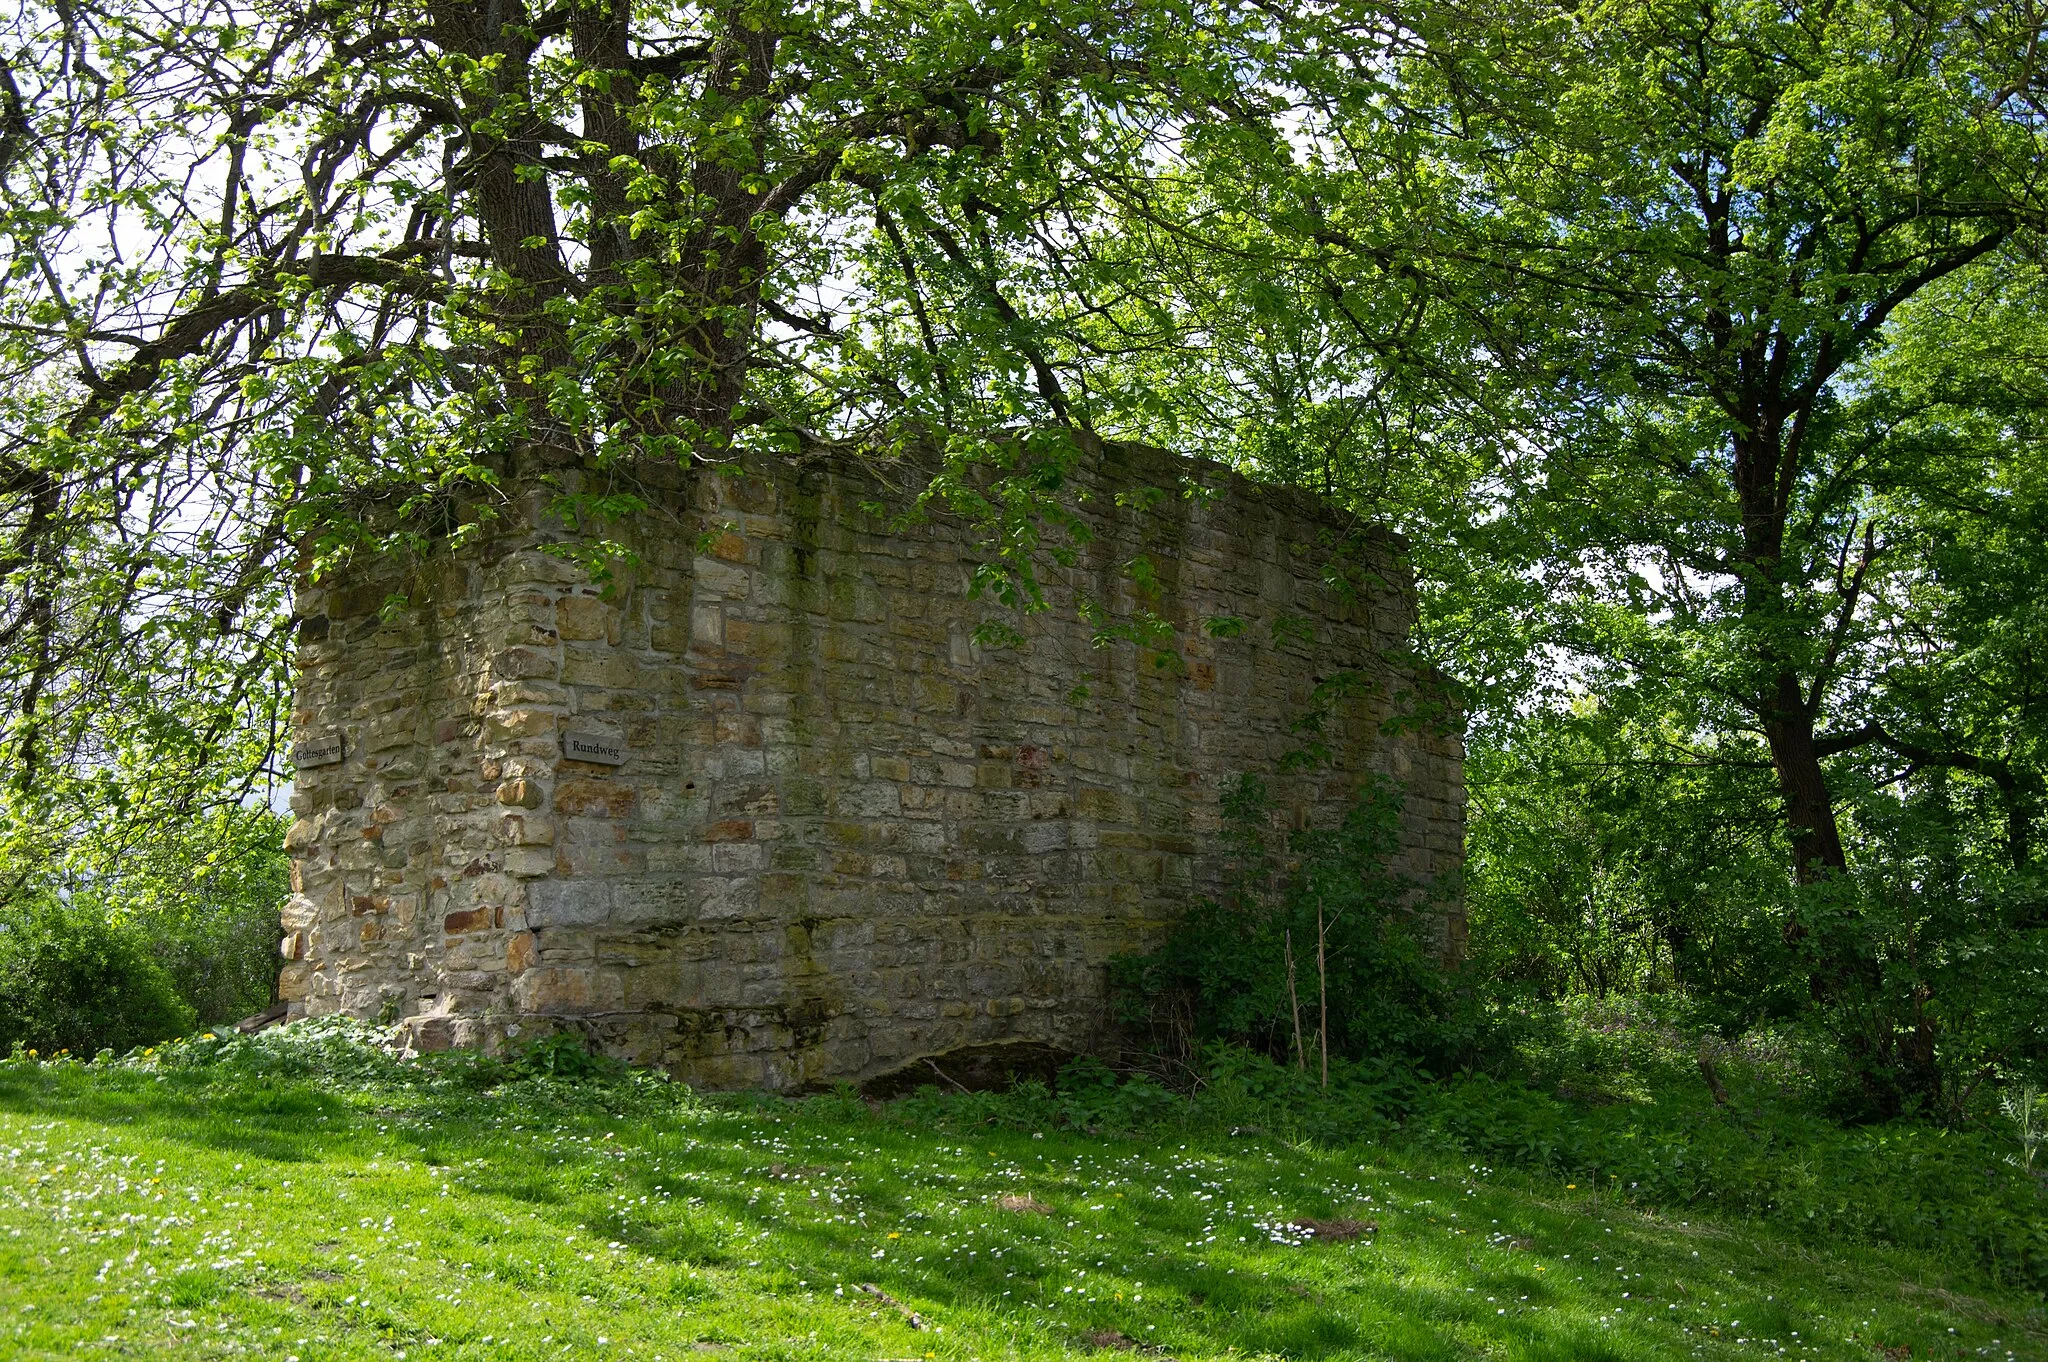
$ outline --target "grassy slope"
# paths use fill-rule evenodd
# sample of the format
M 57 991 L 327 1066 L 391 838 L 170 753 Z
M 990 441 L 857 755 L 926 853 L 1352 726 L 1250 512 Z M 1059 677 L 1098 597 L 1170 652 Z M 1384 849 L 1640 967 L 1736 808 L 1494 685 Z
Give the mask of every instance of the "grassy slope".
M 0 1063 L 0 1358 L 637 1358 L 1032 1359 L 1116 1354 L 1118 1337 L 1175 1358 L 1551 1359 L 2048 1357 L 2039 1301 L 1986 1295 L 1926 1260 L 1846 1246 L 1828 1254 L 1788 1245 L 1750 1227 L 1649 1216 L 1591 1191 L 1368 1149 L 1291 1149 L 1268 1137 L 1188 1136 L 1147 1143 L 1074 1134 L 920 1128 L 849 1102 L 697 1104 L 679 1091 L 520 1083 L 478 1093 L 456 1085 L 324 1084 L 223 1073 Z M 1379 1233 L 1350 1243 L 1301 1243 L 1285 1224 L 1303 1216 L 1374 1220 Z M 1034 1196 L 1050 1214 L 1001 1210 L 998 1197 Z

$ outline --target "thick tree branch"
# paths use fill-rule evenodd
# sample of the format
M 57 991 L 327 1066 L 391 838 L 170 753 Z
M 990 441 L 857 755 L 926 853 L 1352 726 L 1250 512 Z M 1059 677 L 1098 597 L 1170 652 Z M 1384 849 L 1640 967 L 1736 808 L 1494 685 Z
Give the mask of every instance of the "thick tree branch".
M 270 269 L 258 280 L 228 289 L 165 324 L 155 339 L 139 346 L 133 356 L 105 374 L 66 423 L 66 433 L 74 437 L 87 433 L 118 408 L 123 399 L 149 389 L 167 365 L 202 352 L 222 330 L 276 307 L 282 294 L 294 289 L 345 289 L 368 287 L 420 300 L 436 300 L 446 295 L 445 282 L 410 269 L 403 258 L 420 254 L 425 243 L 413 243 L 400 251 L 399 257 L 321 254 Z

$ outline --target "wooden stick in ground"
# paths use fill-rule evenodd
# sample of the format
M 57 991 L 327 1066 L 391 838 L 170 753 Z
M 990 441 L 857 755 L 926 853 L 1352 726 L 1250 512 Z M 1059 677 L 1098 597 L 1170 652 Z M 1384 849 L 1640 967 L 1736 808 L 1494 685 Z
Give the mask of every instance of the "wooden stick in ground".
M 969 1093 L 968 1089 L 957 1080 L 948 1075 L 937 1065 L 936 1061 L 927 1057 L 926 1062 L 938 1076 L 964 1094 Z
M 1296 988 L 1295 965 L 1291 944 L 1291 928 L 1284 930 L 1285 958 L 1292 1019 L 1294 1046 L 1297 1058 L 1298 1071 L 1305 1072 L 1305 1049 L 1302 1036 L 1300 1010 Z
M 1321 1088 L 1327 1091 L 1329 1076 L 1327 993 L 1327 980 L 1325 950 L 1326 933 L 1323 908 L 1319 903 L 1317 913 L 1317 959 L 1319 982 L 1319 1034 L 1321 1069 Z
M 1698 1067 L 1715 1103 L 1720 1106 L 1728 1106 L 1730 1101 L 1729 1096 L 1708 1054 L 1703 1049 L 1697 1060 Z

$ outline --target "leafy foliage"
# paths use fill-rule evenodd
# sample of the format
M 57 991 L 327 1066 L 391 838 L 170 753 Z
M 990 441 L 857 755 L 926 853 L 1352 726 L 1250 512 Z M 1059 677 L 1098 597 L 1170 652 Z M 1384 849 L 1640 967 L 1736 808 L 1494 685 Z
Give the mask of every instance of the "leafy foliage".
M 1457 1062 L 1473 1043 L 1468 1011 L 1430 948 L 1417 937 L 1419 906 L 1427 887 L 1408 883 L 1389 868 L 1398 837 L 1401 797 L 1388 781 L 1368 784 L 1337 829 L 1301 829 L 1287 838 L 1283 860 L 1265 787 L 1248 774 L 1225 797 L 1226 837 L 1234 854 L 1225 898 L 1195 903 L 1156 952 L 1114 960 L 1110 971 L 1121 1020 L 1143 1028 L 1183 1063 L 1210 1041 L 1226 1040 L 1321 1071 L 1324 1056 L 1401 1055 L 1443 1066 Z
M 139 846 L 115 850 L 86 837 L 73 844 L 66 878 L 75 899 L 125 923 L 148 940 L 182 997 L 206 1024 L 226 1023 L 263 1010 L 274 1001 L 278 971 L 279 910 L 291 886 L 282 844 L 286 819 L 265 809 L 219 809 Z
M 289 874 L 282 843 L 286 820 L 264 808 L 230 806 L 208 810 L 142 836 L 143 826 L 110 821 L 70 829 L 70 841 L 41 854 L 17 845 L 1 864 L 14 878 L 0 902 L 0 916 L 17 911 L 31 917 L 59 897 L 70 904 L 81 921 L 92 920 L 143 946 L 163 968 L 179 998 L 206 1024 L 224 1024 L 266 1009 L 275 998 L 280 907 L 289 889 Z
M 96 912 L 63 904 L 53 898 L 7 915 L 0 933 L 0 1047 L 90 1056 L 103 1049 L 123 1051 L 178 1035 L 192 1028 L 196 1016 L 139 932 Z
M 1780 823 L 1769 806 L 1768 771 L 1755 754 L 1688 750 L 1683 723 L 1657 711 L 1637 716 L 1587 703 L 1575 713 L 1532 717 L 1509 746 L 1481 750 L 1467 768 L 1473 799 L 1467 880 L 1474 966 L 1503 994 L 1608 996 L 1676 989 L 1718 1009 L 1731 1033 L 1797 1010 L 1806 1003 L 1806 985 L 1781 930 L 1793 907 Z
M 1862 1120 L 1915 1109 L 1950 1124 L 1967 1124 L 2000 1080 L 2040 1073 L 2044 987 L 2038 880 L 2009 868 L 1999 811 L 1963 803 L 1950 773 L 1938 770 L 1904 790 L 1843 782 L 1861 857 L 1848 875 L 1801 887 L 1783 874 L 1782 827 L 1768 807 L 1766 758 L 1760 751 L 1690 749 L 1674 737 L 1667 716 L 1587 706 L 1572 716 L 1526 726 L 1513 748 L 1482 754 L 1471 768 L 1477 805 L 1469 880 L 1475 959 L 1496 996 L 1604 998 L 1677 993 L 1727 1036 L 1795 1019 L 1834 1039 L 1831 1102 L 1838 1115 Z M 1860 969 L 1832 974 L 1825 999 L 1814 998 L 1812 979 L 1842 959 L 1864 962 Z
M 369 552 L 403 563 L 499 527 L 533 497 L 567 526 L 557 550 L 602 572 L 607 521 L 642 511 L 673 468 L 830 449 L 889 468 L 919 450 L 915 489 L 984 531 L 986 585 L 1029 607 L 1037 552 L 1063 543 L 1055 496 L 1067 463 L 1101 443 L 1136 393 L 1091 382 L 1067 337 L 1076 319 L 1131 290 L 1130 269 L 1093 251 L 1116 234 L 1111 203 L 1145 201 L 1189 125 L 1269 107 L 1262 19 L 1224 7 L 1159 0 L 927 7 L 897 4 L 455 5 L 69 1 L 21 6 L 0 25 L 0 228 L 7 282 L 0 324 L 0 719 L 22 827 L 134 822 L 236 801 L 280 769 L 286 579 Z

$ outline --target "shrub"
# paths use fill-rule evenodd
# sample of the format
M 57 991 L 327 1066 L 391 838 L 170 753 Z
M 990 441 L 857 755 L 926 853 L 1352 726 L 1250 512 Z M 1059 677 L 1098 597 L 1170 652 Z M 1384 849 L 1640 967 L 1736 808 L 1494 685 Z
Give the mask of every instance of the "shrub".
M 136 838 L 134 828 L 75 826 L 60 849 L 36 846 L 25 852 L 8 820 L 19 812 L 0 808 L 0 879 L 8 912 L 25 912 L 24 905 L 64 902 L 74 916 L 119 924 L 131 939 L 145 942 L 184 1000 L 203 1024 L 222 1025 L 267 1008 L 274 999 L 279 970 L 280 907 L 289 891 L 289 863 L 282 846 L 287 820 L 265 807 L 230 806 L 201 812 Z
M 1292 863 L 1284 867 L 1268 848 L 1268 799 L 1261 783 L 1246 775 L 1227 795 L 1224 808 L 1232 869 L 1223 899 L 1196 903 L 1156 952 L 1112 961 L 1111 980 L 1120 1021 L 1141 1028 L 1148 1043 L 1167 1060 L 1190 1066 L 1196 1053 L 1217 1042 L 1239 1045 L 1320 1074 L 1323 1060 L 1402 1056 L 1442 1071 L 1468 1061 L 1479 1041 L 1478 1015 L 1414 931 L 1428 888 L 1403 879 L 1389 868 L 1399 837 L 1402 798 L 1385 782 L 1368 785 L 1338 828 L 1297 832 L 1288 845 Z
M 289 866 L 281 845 L 286 820 L 266 809 L 233 808 L 208 813 L 146 845 L 126 849 L 72 879 L 71 889 L 82 900 L 97 902 L 110 915 L 139 924 L 183 997 L 206 1024 L 224 1024 L 267 1008 L 274 999 L 279 967 L 280 905 L 289 891 Z
M 204 1022 L 224 1024 L 267 1008 L 274 998 L 279 966 L 279 909 L 276 901 L 232 902 L 217 905 L 212 912 L 179 919 L 160 918 L 149 925 L 153 936 L 159 928 L 166 934 L 156 937 L 156 954 L 180 993 Z
M 592 1051 L 581 1036 L 565 1031 L 539 1037 L 515 1052 L 504 1062 L 511 1076 L 522 1078 L 549 1078 L 569 1080 L 615 1080 L 627 1075 L 629 1068 L 623 1061 Z
M 49 900 L 18 907 L 0 925 L 0 1029 L 0 1051 L 22 1046 L 47 1053 L 64 1050 L 87 1057 L 102 1049 L 123 1051 L 178 1035 L 194 1026 L 197 1017 L 138 930 L 93 911 Z
M 1799 896 L 1803 972 L 1817 980 L 1824 1000 L 1812 1009 L 1811 1025 L 1834 1041 L 1829 1112 L 1845 1122 L 1881 1121 L 1912 1113 L 1961 1129 L 1987 1109 L 1992 1081 L 2002 1074 L 2038 1082 L 2048 1074 L 2048 929 L 2043 924 L 2043 884 L 2032 877 L 1992 871 L 1974 872 L 1932 833 L 1924 855 L 1877 861 L 1804 888 Z
M 1143 1073 L 1119 1073 L 1095 1055 L 1081 1055 L 1061 1067 L 1053 1086 L 1038 1078 L 1019 1079 L 1008 1090 L 942 1091 L 935 1085 L 924 1084 L 898 1103 L 897 1111 L 912 1123 L 957 1128 L 986 1124 L 1036 1131 L 1062 1127 L 1098 1133 L 1124 1134 L 1159 1127 L 1186 1114 L 1188 1100 Z M 864 1116 L 864 1106 L 849 1109 Z

